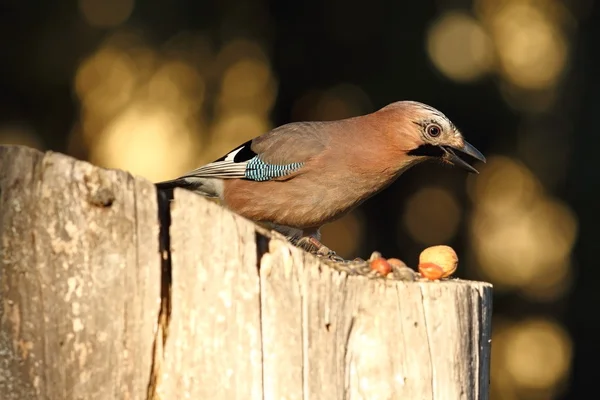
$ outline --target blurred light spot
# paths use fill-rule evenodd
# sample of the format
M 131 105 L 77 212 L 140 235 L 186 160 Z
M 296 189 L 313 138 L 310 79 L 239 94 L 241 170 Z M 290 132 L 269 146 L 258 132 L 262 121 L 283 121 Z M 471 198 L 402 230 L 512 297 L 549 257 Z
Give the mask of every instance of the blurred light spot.
M 544 318 L 532 318 L 517 323 L 495 315 L 493 322 L 491 365 L 491 397 L 499 399 L 511 399 L 530 398 L 534 399 L 553 398 L 559 394 L 571 365 L 572 349 L 572 343 L 570 338 L 561 326 L 555 322 Z
M 90 111 L 93 115 L 97 125 L 117 114 L 121 109 L 125 108 L 133 96 L 136 83 L 137 68 L 133 61 L 125 52 L 111 48 L 103 48 L 99 52 L 85 60 L 79 67 L 75 76 L 75 90 L 83 105 L 84 113 Z M 94 129 L 85 129 L 84 134 L 94 132 Z M 87 136 L 88 142 L 94 139 Z
M 117 26 L 125 22 L 130 16 L 134 8 L 134 0 L 79 0 L 79 8 L 84 18 L 89 25 L 104 28 Z
M 309 91 L 295 103 L 292 112 L 292 117 L 294 121 L 305 120 L 315 120 L 319 121 L 343 119 L 365 114 L 373 111 L 371 101 L 368 95 L 359 86 L 347 83 L 344 83 L 333 87 L 323 92 L 315 91 Z
M 490 380 L 490 386 L 491 398 L 500 399 L 517 399 L 515 384 L 510 373 L 507 369 L 505 356 L 507 343 L 507 334 L 514 323 L 505 319 L 499 313 L 493 316 L 492 324 L 493 328 L 492 333 L 492 341 L 490 363 L 490 374 L 494 378 Z
M 474 183 L 470 191 L 476 206 L 482 208 L 491 213 L 501 215 L 509 212 L 519 206 L 529 207 L 538 196 L 541 190 L 541 185 L 531 171 L 520 162 L 507 157 L 499 156 L 493 156 L 488 159 L 487 164 L 480 166 L 480 174 L 475 177 L 470 183 Z
M 364 221 L 363 215 L 358 209 L 338 220 L 324 226 L 321 230 L 322 236 L 322 240 L 327 246 L 335 251 L 339 255 L 345 258 L 356 257 L 359 246 L 362 241 L 362 236 Z
M 536 276 L 520 289 L 522 294 L 529 299 L 541 302 L 550 302 L 558 300 L 564 296 L 571 288 L 573 282 L 572 269 L 571 263 L 567 260 L 560 260 L 556 262 L 546 264 L 544 273 Z
M 544 275 L 552 272 L 549 266 L 557 268 L 555 262 L 564 259 L 569 253 L 574 242 L 575 223 L 571 214 L 564 212 L 563 206 L 558 203 L 547 201 L 545 205 L 541 202 L 534 205 L 532 210 L 520 208 L 503 216 L 495 216 L 478 212 L 474 216 L 473 233 L 479 262 L 486 273 L 498 286 L 502 284 L 520 287 L 525 287 L 538 278 L 543 279 Z
M 561 326 L 552 321 L 539 318 L 527 320 L 512 327 L 506 332 L 505 341 L 502 346 L 506 363 L 505 367 L 510 374 L 515 384 L 524 389 L 547 389 L 558 385 L 564 380 L 570 367 L 572 352 L 572 344 L 568 335 Z
M 221 116 L 211 124 L 211 135 L 214 139 L 209 150 L 207 148 L 207 155 L 210 160 L 220 157 L 246 141 L 269 131 L 270 127 L 269 121 L 266 117 L 253 113 L 232 112 Z
M 222 80 L 221 95 L 219 101 L 221 109 L 228 110 L 236 109 L 247 110 L 252 110 L 256 112 L 265 114 L 269 112 L 274 102 L 276 93 L 276 85 L 269 66 L 263 59 L 244 58 L 234 63 L 226 69 Z
M 227 43 L 213 58 L 213 51 L 204 38 L 192 34 L 178 35 L 159 50 L 146 46 L 136 32 L 120 31 L 108 37 L 97 52 L 86 59 L 78 69 L 75 80 L 76 92 L 82 103 L 82 121 L 74 128 L 69 142 L 72 149 L 88 155 L 99 166 L 125 169 L 153 180 L 170 178 L 221 156 L 241 143 L 270 130 L 269 115 L 277 91 L 277 83 L 268 60 L 260 44 L 254 41 L 238 40 Z M 213 115 L 210 124 L 204 123 L 207 110 Z
M 491 16 L 490 26 L 496 46 L 501 67 L 501 72 L 508 81 L 517 86 L 527 89 L 541 89 L 553 86 L 557 81 L 565 67 L 567 60 L 567 43 L 563 33 L 552 19 L 540 8 L 533 3 L 517 1 L 510 1 Z
M 479 78 L 490 70 L 493 64 L 492 42 L 478 21 L 465 13 L 449 12 L 436 21 L 429 30 L 427 40 L 427 48 L 429 56 L 438 70 L 451 79 L 462 82 L 472 81 Z
M 274 103 L 277 91 L 277 82 L 268 59 L 262 47 L 258 42 L 242 39 L 237 39 L 227 43 L 218 53 L 209 75 L 213 80 L 220 80 L 220 87 L 214 102 L 214 116 L 208 130 L 210 137 L 209 146 L 204 149 L 202 158 L 209 161 L 219 157 L 253 137 L 266 133 L 271 129 L 269 118 L 269 114 Z
M 223 80 L 223 91 L 227 96 L 236 97 L 253 97 L 261 93 L 264 87 L 268 85 L 270 77 L 270 72 L 268 66 L 265 62 L 249 59 L 244 59 L 232 65 L 226 71 Z
M 407 203 L 403 218 L 404 224 L 412 237 L 418 241 L 427 245 L 443 243 L 449 240 L 455 235 L 460 221 L 461 215 L 459 204 L 453 195 L 446 190 L 441 188 L 429 187 L 420 190 L 410 197 Z
M 19 145 L 26 146 L 37 149 L 43 150 L 43 146 L 40 138 L 32 128 L 24 124 L 6 124 L 1 126 L 0 127 L 0 145 Z
M 96 144 L 90 151 L 90 158 L 92 162 L 105 167 L 124 169 L 134 174 L 138 174 L 153 180 L 159 180 L 172 177 L 175 171 L 180 170 L 197 148 L 194 136 L 187 134 L 188 130 L 184 123 L 178 116 L 162 106 L 132 106 L 118 117 L 111 121 L 104 131 L 100 135 Z
M 202 107 L 205 95 L 205 81 L 196 68 L 183 59 L 170 59 L 144 45 L 136 34 L 118 33 L 109 37 L 96 53 L 87 58 L 78 68 L 75 78 L 75 90 L 82 103 L 81 122 L 73 131 L 69 143 L 70 149 L 89 156 L 91 161 L 103 167 L 124 169 L 153 180 L 170 178 L 196 166 L 199 161 L 198 152 L 204 128 L 202 122 Z
M 475 207 L 471 223 L 471 232 L 474 252 L 482 272 L 497 288 L 508 287 L 517 287 L 532 296 L 544 294 L 537 299 L 552 299 L 569 287 L 556 281 L 557 276 L 567 279 L 569 275 L 569 256 L 575 241 L 577 230 L 577 221 L 572 211 L 562 203 L 546 195 L 532 173 L 522 163 L 503 157 L 490 157 L 488 164 L 481 168 L 481 172 L 471 190 Z
M 173 109 L 180 110 L 190 108 L 185 113 L 198 111 L 204 99 L 204 93 L 205 89 L 204 82 L 198 71 L 186 63 L 181 61 L 171 61 L 163 63 L 149 80 L 147 89 L 148 99 L 167 104 Z

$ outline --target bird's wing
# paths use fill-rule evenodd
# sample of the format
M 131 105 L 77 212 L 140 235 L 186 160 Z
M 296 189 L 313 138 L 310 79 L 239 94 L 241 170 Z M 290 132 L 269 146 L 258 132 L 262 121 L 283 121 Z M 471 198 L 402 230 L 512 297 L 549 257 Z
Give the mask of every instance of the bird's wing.
M 329 127 L 327 122 L 298 122 L 284 125 L 251 140 L 236 148 L 217 160 L 193 170 L 178 179 L 210 178 L 227 179 L 235 178 L 263 181 L 283 178 L 300 170 L 307 161 L 324 150 L 328 140 L 327 131 Z

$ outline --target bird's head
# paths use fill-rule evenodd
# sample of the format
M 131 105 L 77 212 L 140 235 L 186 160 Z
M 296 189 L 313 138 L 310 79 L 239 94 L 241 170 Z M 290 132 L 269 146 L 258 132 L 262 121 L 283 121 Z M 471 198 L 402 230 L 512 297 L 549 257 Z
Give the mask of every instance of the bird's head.
M 442 161 L 462 168 L 473 173 L 479 172 L 465 160 L 469 157 L 475 160 L 486 162 L 486 158 L 472 145 L 465 140 L 461 133 L 451 121 L 442 113 L 434 108 L 422 103 L 407 101 L 402 101 L 388 105 L 379 111 L 388 114 L 392 120 L 401 121 L 402 130 L 396 134 L 402 135 L 404 150 L 408 155 L 419 159 L 430 158 L 436 158 Z

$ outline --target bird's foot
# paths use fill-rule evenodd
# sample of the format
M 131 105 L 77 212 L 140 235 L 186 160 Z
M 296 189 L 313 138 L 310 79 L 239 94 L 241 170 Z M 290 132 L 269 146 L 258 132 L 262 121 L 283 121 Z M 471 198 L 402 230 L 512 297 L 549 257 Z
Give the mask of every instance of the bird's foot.
M 343 262 L 345 261 L 342 257 L 338 256 L 335 252 L 324 245 L 317 239 L 311 236 L 306 236 L 301 238 L 296 242 L 296 246 L 301 248 L 312 254 L 316 255 L 323 258 L 338 262 Z
M 352 260 L 345 260 L 314 237 L 310 236 L 305 236 L 297 240 L 294 244 L 300 248 L 323 259 L 327 265 L 336 270 L 351 275 L 365 276 L 369 278 L 376 278 L 387 277 L 391 279 L 403 281 L 413 281 L 417 279 L 417 273 L 400 260 L 396 259 L 389 259 L 389 263 L 379 252 L 373 252 L 369 259 L 356 258 Z

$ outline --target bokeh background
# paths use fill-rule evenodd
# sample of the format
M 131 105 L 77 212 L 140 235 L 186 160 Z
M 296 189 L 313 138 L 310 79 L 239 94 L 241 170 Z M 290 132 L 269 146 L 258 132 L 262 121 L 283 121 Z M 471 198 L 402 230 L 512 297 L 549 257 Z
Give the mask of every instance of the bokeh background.
M 367 257 L 374 249 L 416 265 L 420 250 L 432 244 L 449 244 L 458 251 L 461 262 L 457 276 L 493 282 L 495 289 L 493 329 L 492 399 L 579 399 L 597 391 L 600 326 L 600 277 L 595 244 L 598 209 L 600 134 L 597 121 L 600 116 L 600 17 L 594 0 L 491 0 L 353 1 L 331 0 L 281 1 L 255 0 L 125 0 L 31 1 L 3 0 L 0 4 L 0 143 L 14 143 L 63 152 L 105 167 L 120 168 L 154 181 L 170 178 L 218 157 L 237 145 L 278 125 L 292 121 L 337 119 L 371 112 L 395 100 L 410 99 L 425 102 L 443 111 L 489 159 L 476 176 L 435 163 L 420 164 L 399 178 L 398 182 L 347 217 L 324 228 L 324 242 L 346 257 Z

